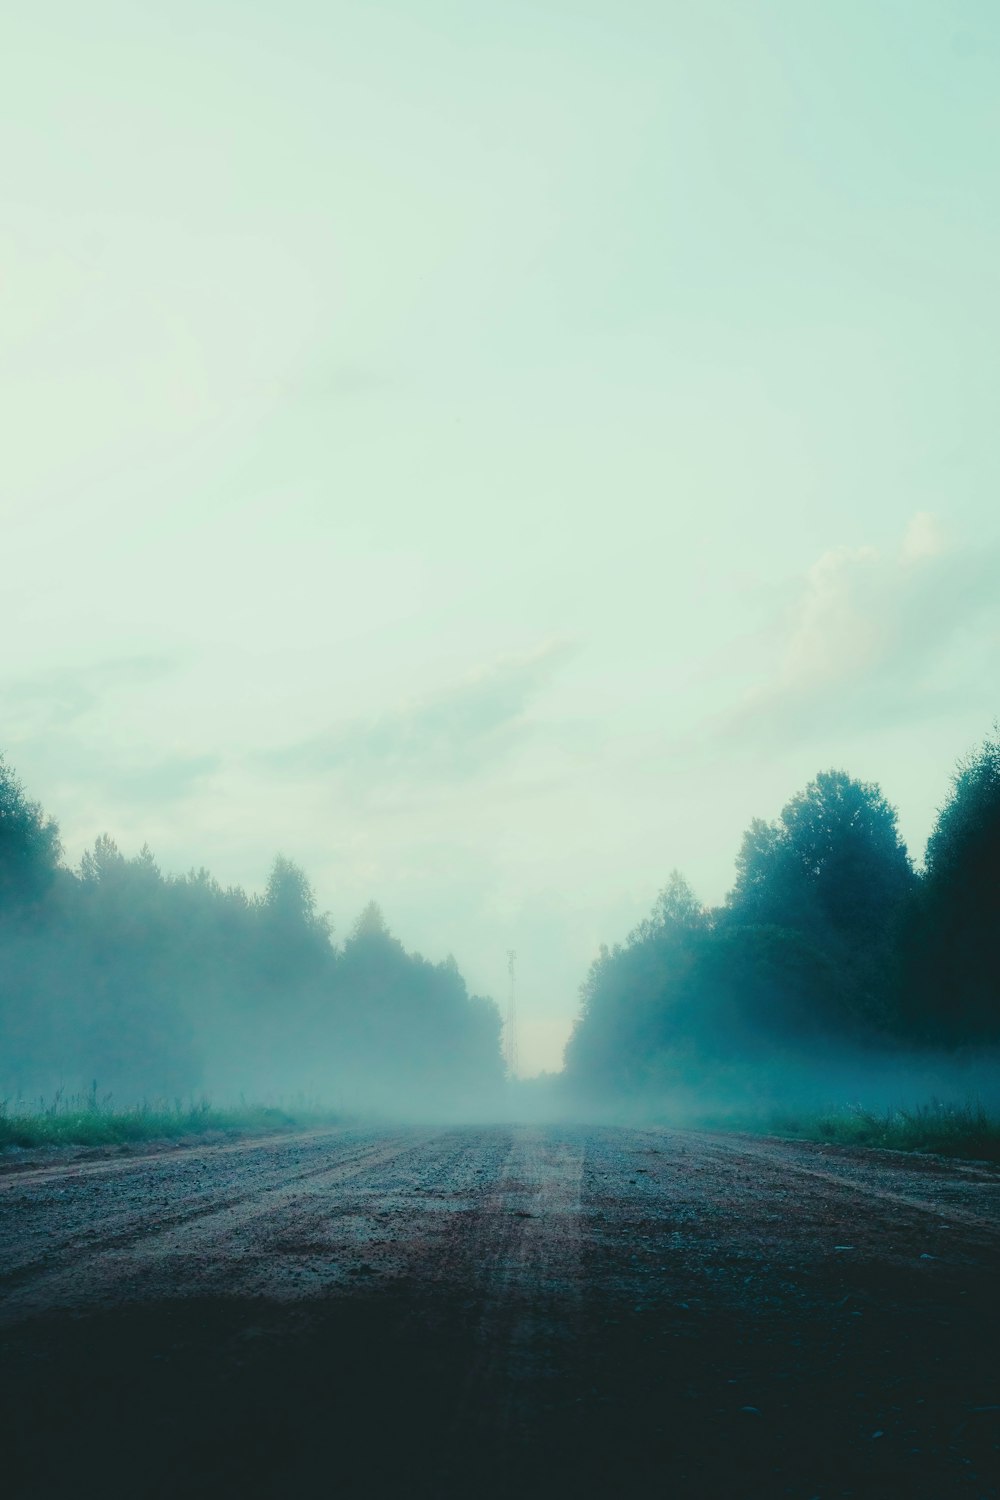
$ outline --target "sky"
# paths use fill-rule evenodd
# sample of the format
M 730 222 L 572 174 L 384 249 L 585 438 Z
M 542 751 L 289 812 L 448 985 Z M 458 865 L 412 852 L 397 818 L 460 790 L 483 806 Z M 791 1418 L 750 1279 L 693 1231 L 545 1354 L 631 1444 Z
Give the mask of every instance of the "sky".
M 436 960 L 453 952 L 472 990 L 506 1000 L 507 949 L 516 949 L 521 1071 L 558 1068 L 590 960 L 644 916 L 675 866 L 711 904 L 725 897 L 742 831 L 832 765 L 882 785 L 918 862 L 957 758 L 985 737 L 1000 712 L 1000 509 L 997 505 L 1000 314 L 1000 8 L 988 0 L 509 0 L 494 6 L 445 1 L 175 0 L 168 6 L 48 0 L 6 16 L 0 71 L 0 521 L 3 537 L 0 750 L 61 827 L 70 863 L 105 830 L 130 854 L 148 841 L 166 871 L 205 865 L 221 880 L 260 890 L 276 851 L 302 863 L 342 937 L 371 897 L 405 944 Z

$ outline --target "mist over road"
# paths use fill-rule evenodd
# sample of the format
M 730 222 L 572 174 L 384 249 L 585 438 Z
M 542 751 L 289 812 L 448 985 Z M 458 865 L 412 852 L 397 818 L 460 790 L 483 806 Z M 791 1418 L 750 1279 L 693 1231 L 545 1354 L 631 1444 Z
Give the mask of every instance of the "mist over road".
M 70 1483 L 108 1495 L 641 1495 L 651 1486 L 689 1496 L 997 1496 L 1000 1389 L 995 1356 L 1000 1170 L 984 1165 L 704 1133 L 556 1126 L 356 1129 L 137 1153 L 9 1157 L 0 1169 L 0 1337 L 6 1466 L 17 1496 L 61 1495 Z

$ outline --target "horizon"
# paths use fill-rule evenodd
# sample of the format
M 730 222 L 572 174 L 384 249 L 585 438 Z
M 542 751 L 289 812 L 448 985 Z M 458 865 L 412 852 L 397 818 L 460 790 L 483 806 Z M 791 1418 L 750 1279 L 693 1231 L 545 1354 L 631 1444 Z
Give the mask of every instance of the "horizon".
M 564 1023 L 560 1020 L 539 1043 L 537 1022 L 529 1012 L 526 1018 L 522 1013 L 520 966 L 518 962 L 517 979 L 517 1046 L 519 1061 L 515 1078 L 525 1081 L 557 1073 L 564 1067 L 563 1050 L 575 1023 L 576 1015 L 566 1026 L 564 1035 L 562 1029 Z M 455 957 L 454 946 L 445 953 L 429 952 L 421 948 L 418 941 L 411 941 L 409 935 L 401 933 L 394 928 L 390 914 L 384 914 L 376 896 L 372 896 L 350 921 L 336 920 L 336 914 L 325 908 L 321 899 L 317 899 L 317 909 L 327 918 L 331 918 L 331 938 L 336 946 L 353 931 L 372 901 L 376 904 L 381 915 L 385 915 L 386 925 L 393 936 L 400 938 L 408 950 L 425 958 L 434 963 L 441 963 L 447 958 Z M 602 940 L 591 956 L 591 960 L 596 958 L 600 946 L 605 943 L 610 947 L 625 940 L 634 926 L 650 915 L 656 897 L 665 886 L 665 881 L 651 896 L 647 906 L 638 914 L 628 930 L 618 932 Z M 509 990 L 509 977 L 504 987 L 496 990 L 478 990 L 456 957 L 460 969 L 469 986 L 470 993 L 480 993 L 495 1001 L 502 1015 L 506 1015 L 506 1001 Z M 196 861 L 183 869 L 166 869 L 157 857 L 156 864 L 165 878 L 179 877 L 203 868 L 218 879 L 217 873 L 206 860 Z M 67 869 L 78 871 L 82 857 L 93 849 L 94 839 L 75 856 L 63 844 L 62 863 Z M 252 896 L 262 896 L 267 884 L 266 876 L 255 884 L 251 882 L 233 882 Z M 915 869 L 921 870 L 923 862 L 914 849 L 908 845 L 903 832 L 903 840 Z M 522 1033 L 526 1028 L 529 1039 L 529 1063 L 525 1068 L 522 1053 Z M 149 846 L 145 840 L 142 846 L 120 850 L 125 858 L 133 857 Z M 705 901 L 701 904 L 707 909 L 722 905 L 726 892 L 715 901 Z M 558 1056 L 552 1050 L 552 1038 L 560 1038 Z M 38 802 L 32 795 L 30 786 L 24 790 L 32 801 Z M 52 816 L 52 809 L 43 806 L 42 811 L 47 816 Z M 766 819 L 771 823 L 778 816 L 776 811 Z M 8 762 L 8 769 L 17 775 L 17 769 Z M 509 954 L 509 950 L 504 955 L 505 973 Z M 581 977 L 580 986 L 586 976 L 585 970 Z M 279 850 L 275 858 L 284 857 Z M 901 831 L 904 819 L 899 818 Z M 309 870 L 304 870 L 305 875 L 309 878 Z M 156 850 L 150 850 L 155 859 Z M 0 761 L 5 759 L 0 751 Z

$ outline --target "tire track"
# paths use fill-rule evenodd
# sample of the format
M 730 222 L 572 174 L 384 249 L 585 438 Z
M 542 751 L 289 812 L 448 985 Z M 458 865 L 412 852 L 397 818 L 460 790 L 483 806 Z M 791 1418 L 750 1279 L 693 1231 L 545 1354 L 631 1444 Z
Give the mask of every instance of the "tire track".
M 771 1178 L 804 1177 L 831 1186 L 852 1196 L 859 1195 L 917 1213 L 951 1221 L 993 1235 L 1000 1229 L 1000 1175 L 988 1170 L 976 1172 L 969 1180 L 942 1177 L 935 1169 L 929 1171 L 925 1180 L 929 1196 L 922 1198 L 899 1192 L 872 1178 L 873 1174 L 886 1169 L 877 1161 L 846 1158 L 840 1171 L 830 1162 L 819 1168 L 796 1159 L 781 1149 L 764 1143 L 752 1144 L 742 1139 L 732 1143 L 708 1137 L 718 1160 L 743 1158 L 765 1166 Z M 911 1181 L 920 1178 L 919 1172 L 908 1163 L 903 1170 Z M 984 1189 L 990 1190 L 986 1201 L 993 1213 L 982 1213 Z M 975 1212 L 965 1205 L 975 1195 Z M 954 1163 L 953 1170 L 960 1170 L 960 1163 Z M 873 1158 L 881 1153 L 868 1153 Z
M 465 1375 L 463 1395 L 453 1416 L 457 1452 L 468 1445 L 468 1432 L 477 1432 L 487 1449 L 518 1441 L 539 1419 L 546 1406 L 546 1391 L 564 1376 L 572 1357 L 572 1346 L 583 1289 L 581 1195 L 586 1141 L 582 1132 L 516 1126 L 509 1134 L 505 1149 L 495 1150 L 499 1176 L 464 1223 L 454 1226 L 450 1254 L 437 1275 L 465 1287 L 473 1305 L 476 1355 Z
M 233 1274 L 242 1259 L 237 1241 L 250 1239 L 257 1224 L 288 1221 L 310 1185 L 327 1196 L 364 1173 L 375 1173 L 401 1158 L 426 1153 L 437 1132 L 410 1130 L 348 1146 L 347 1155 L 289 1172 L 284 1159 L 296 1143 L 284 1140 L 267 1153 L 266 1171 L 237 1172 L 242 1184 L 238 1189 L 221 1191 L 212 1185 L 199 1189 L 198 1200 L 165 1211 L 149 1206 L 170 1184 L 170 1172 L 158 1157 L 134 1174 L 135 1200 L 124 1209 L 116 1209 L 101 1223 L 66 1236 L 0 1274 L 0 1321 L 11 1321 L 43 1307 L 72 1305 L 163 1292 L 163 1281 L 188 1283 L 188 1291 L 214 1283 L 235 1284 L 244 1278 Z M 311 1141 L 312 1152 L 323 1152 L 330 1146 L 320 1138 Z

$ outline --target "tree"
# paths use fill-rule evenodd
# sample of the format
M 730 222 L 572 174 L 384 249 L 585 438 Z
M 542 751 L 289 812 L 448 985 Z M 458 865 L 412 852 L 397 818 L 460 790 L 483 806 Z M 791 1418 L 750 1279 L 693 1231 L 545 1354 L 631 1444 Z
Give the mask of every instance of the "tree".
M 27 798 L 19 780 L 0 755 L 0 909 L 30 904 L 42 897 L 54 878 L 61 852 L 58 826 L 44 815 L 39 804 Z
M 842 771 L 825 771 L 786 804 L 776 824 L 755 820 L 746 833 L 737 861 L 737 881 L 726 902 L 730 920 L 745 926 L 763 924 L 794 931 L 843 970 L 845 1004 L 859 1017 L 880 1026 L 888 1020 L 890 976 L 896 931 L 901 915 L 916 886 L 916 876 L 897 827 L 897 815 L 877 785 L 852 778 Z
M 722 926 L 708 946 L 698 975 L 703 1031 L 710 1027 L 712 1049 L 723 1055 L 744 1057 L 785 1044 L 811 1046 L 818 1038 L 834 1036 L 843 1029 L 842 984 L 835 966 L 825 954 L 797 932 L 788 928 L 762 924 L 749 926 Z
M 786 804 L 776 825 L 755 818 L 745 836 L 737 860 L 737 881 L 727 900 L 730 909 L 746 919 L 808 929 L 810 936 L 834 937 L 848 945 L 865 944 L 885 928 L 887 915 L 913 890 L 914 878 L 911 862 L 898 832 L 897 815 L 876 785 L 856 780 L 841 771 L 825 771 Z
M 1000 738 L 995 735 L 957 765 L 949 798 L 941 810 L 927 845 L 924 882 L 911 930 L 906 961 L 906 995 L 917 1014 L 917 1025 L 932 1036 L 953 1041 L 997 1040 L 1000 1036 Z
M 565 1050 L 565 1070 L 577 1086 L 622 1094 L 642 1090 L 658 1060 L 703 1027 L 704 1017 L 699 1014 L 698 968 L 711 934 L 710 918 L 681 874 L 674 869 L 650 914 L 630 932 L 624 945 L 602 945 L 581 989 L 581 1013 Z
M 940 883 L 966 882 L 967 894 L 999 895 L 997 878 L 1000 865 L 1000 738 L 988 738 L 979 749 L 959 762 L 952 780 L 951 796 L 940 812 L 926 849 L 926 868 L 928 881 Z
M 659 893 L 650 916 L 642 920 L 629 936 L 630 944 L 669 933 L 676 937 L 680 934 L 701 932 L 705 929 L 709 916 L 697 898 L 686 878 L 676 868 L 671 871 L 667 884 Z
M 382 909 L 376 901 L 370 900 L 357 919 L 352 930 L 349 941 L 366 940 L 387 940 L 391 938 Z
M 328 917 L 318 912 L 315 893 L 305 872 L 291 860 L 280 854 L 273 861 L 263 899 L 258 903 L 255 942 L 257 979 L 263 982 L 254 986 L 258 1008 L 277 1024 L 279 1014 L 286 1011 L 290 992 L 297 992 L 303 1000 L 307 990 L 317 984 L 330 967 L 333 955 L 330 941 L 331 925 Z
M 107 885 L 122 877 L 126 867 L 126 861 L 117 844 L 107 833 L 97 836 L 92 850 L 86 850 L 81 859 L 80 868 L 80 877 L 86 883 L 92 885 Z
M 388 930 L 378 906 L 369 903 L 341 952 L 330 942 L 331 927 L 302 868 L 281 854 L 274 860 L 262 898 L 250 897 L 239 887 L 223 889 L 203 867 L 179 878 L 162 874 L 148 845 L 130 858 L 104 833 L 81 858 L 78 874 L 59 866 L 58 832 L 0 760 L 0 1092 L 82 1087 L 95 1078 L 121 1102 L 185 1093 L 209 1078 L 231 1094 L 262 1078 L 268 1089 L 307 1086 L 363 1104 L 397 1109 L 404 1097 L 425 1107 L 449 1101 L 481 1106 L 485 1091 L 501 1085 L 500 1016 L 493 1002 L 470 996 L 454 957 L 436 965 L 407 950 Z
M 289 859 L 279 854 L 275 858 L 269 876 L 264 899 L 264 909 L 269 916 L 288 927 L 298 927 L 327 937 L 331 927 L 327 917 L 317 912 L 317 901 L 312 885 L 302 868 Z

